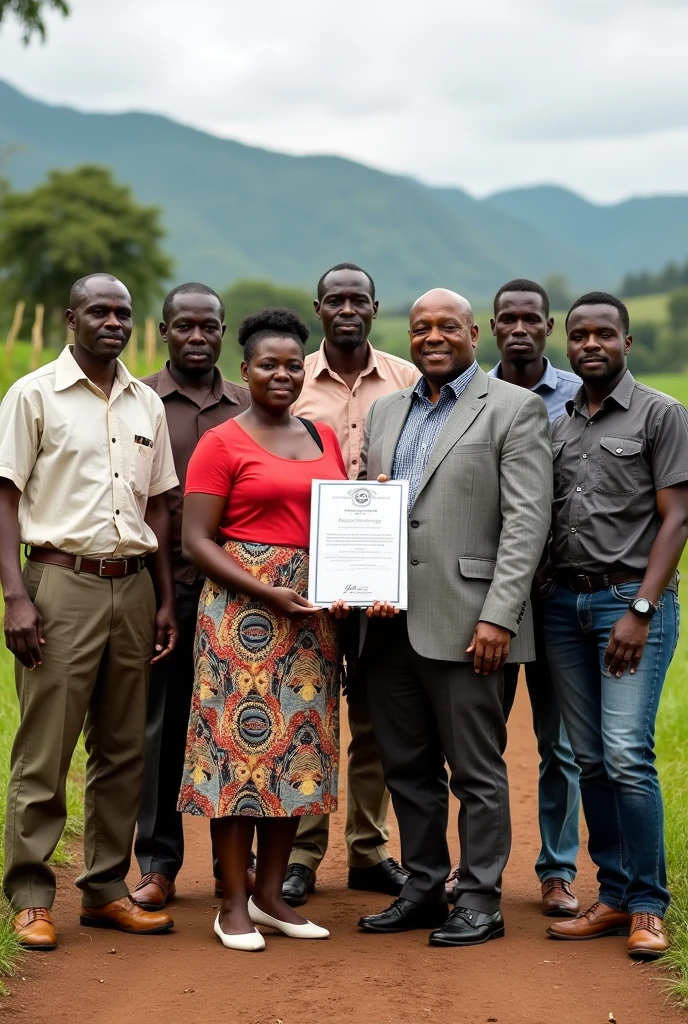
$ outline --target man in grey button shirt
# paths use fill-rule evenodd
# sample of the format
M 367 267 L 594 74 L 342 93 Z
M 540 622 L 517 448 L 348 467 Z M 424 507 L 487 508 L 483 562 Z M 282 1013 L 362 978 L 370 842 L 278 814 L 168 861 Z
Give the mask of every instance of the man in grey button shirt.
M 678 631 L 676 569 L 688 536 L 688 413 L 679 402 L 635 381 L 625 363 L 632 342 L 627 309 L 621 301 L 607 293 L 590 293 L 577 300 L 567 316 L 568 352 L 571 366 L 583 378 L 583 387 L 553 429 L 554 493 L 550 583 L 545 588 L 544 618 L 548 657 L 566 728 L 581 772 L 581 794 L 589 835 L 589 852 L 598 869 L 599 899 L 583 916 L 553 924 L 548 933 L 556 939 L 591 939 L 606 934 L 629 934 L 628 951 L 633 958 L 657 958 L 669 947 L 662 923 L 670 898 L 666 886 L 662 799 L 654 761 L 654 725 L 663 683 L 675 649 Z

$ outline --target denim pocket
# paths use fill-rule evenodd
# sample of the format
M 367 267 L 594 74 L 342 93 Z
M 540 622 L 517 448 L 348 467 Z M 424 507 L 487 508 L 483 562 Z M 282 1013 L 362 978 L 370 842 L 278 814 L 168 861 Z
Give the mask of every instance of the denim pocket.
M 630 582 L 618 584 L 611 587 L 612 594 L 619 600 L 628 605 L 635 598 L 641 585 L 641 581 L 630 581 Z

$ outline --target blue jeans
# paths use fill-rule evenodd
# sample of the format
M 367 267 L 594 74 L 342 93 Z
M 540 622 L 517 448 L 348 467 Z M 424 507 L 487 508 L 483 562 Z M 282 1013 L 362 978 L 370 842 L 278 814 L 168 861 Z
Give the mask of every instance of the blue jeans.
M 565 584 L 555 584 L 545 596 L 544 622 L 549 664 L 568 736 L 581 772 L 581 794 L 589 835 L 589 853 L 598 870 L 601 901 L 610 907 L 631 913 L 648 912 L 664 918 L 670 899 L 666 884 L 663 805 L 655 763 L 654 742 L 655 722 L 663 683 L 677 643 L 679 620 L 678 600 L 673 592 L 666 591 L 650 624 L 648 641 L 634 676 L 626 671 L 620 679 L 609 675 L 603 660 L 612 626 L 624 613 L 640 586 L 634 581 L 591 593 L 576 594 Z

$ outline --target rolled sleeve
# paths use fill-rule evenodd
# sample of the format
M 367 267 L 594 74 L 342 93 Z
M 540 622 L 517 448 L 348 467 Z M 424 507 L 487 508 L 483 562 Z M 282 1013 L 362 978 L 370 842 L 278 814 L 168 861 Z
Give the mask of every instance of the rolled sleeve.
M 13 385 L 8 392 L 0 405 L 0 476 L 12 481 L 19 490 L 23 491 L 31 475 L 39 450 L 42 432 L 41 416 L 24 389 Z
M 664 412 L 657 426 L 652 442 L 652 472 L 656 491 L 688 481 L 688 413 L 683 405 L 671 404 Z

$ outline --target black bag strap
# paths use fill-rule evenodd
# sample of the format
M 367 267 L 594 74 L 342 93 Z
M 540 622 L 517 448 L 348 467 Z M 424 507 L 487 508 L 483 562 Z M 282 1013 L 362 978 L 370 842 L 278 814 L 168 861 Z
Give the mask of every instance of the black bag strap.
M 303 417 L 298 416 L 298 418 L 305 427 L 321 451 L 324 452 L 324 448 L 322 440 L 313 422 Z

